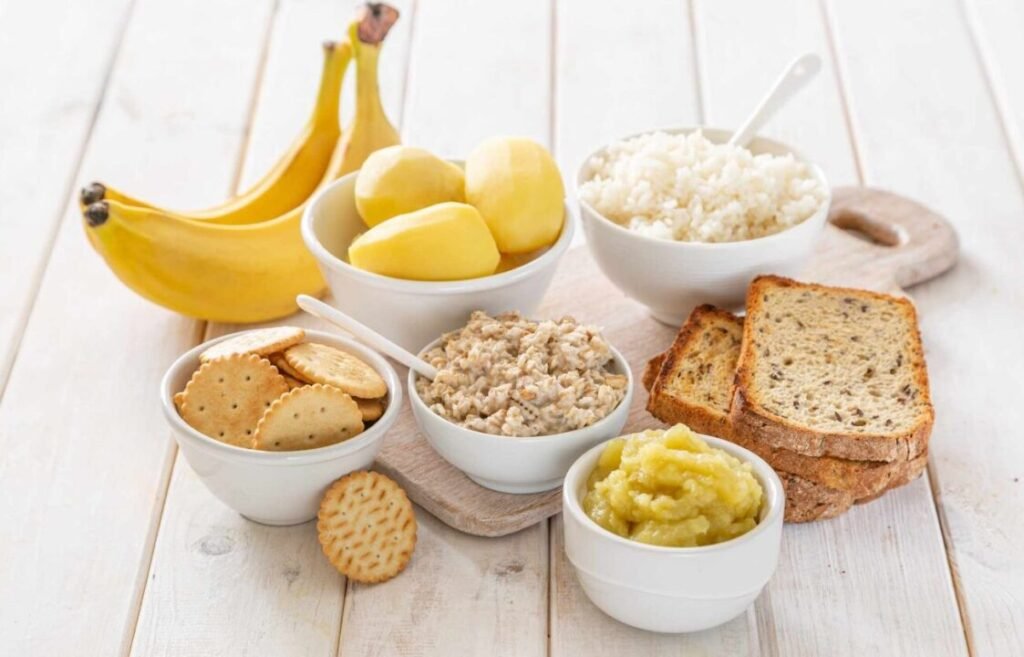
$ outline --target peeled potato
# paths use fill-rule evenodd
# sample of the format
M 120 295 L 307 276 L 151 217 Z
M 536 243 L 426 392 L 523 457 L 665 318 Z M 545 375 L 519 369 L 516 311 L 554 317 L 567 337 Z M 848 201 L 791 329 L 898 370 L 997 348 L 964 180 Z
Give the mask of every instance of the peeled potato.
M 564 186 L 557 165 L 543 146 L 525 138 L 496 137 L 484 141 L 468 157 L 465 170 L 465 192 L 467 202 L 478 209 L 489 227 L 501 252 L 509 254 L 524 253 L 550 245 L 558 238 L 564 221 Z
M 464 175 L 461 168 L 436 156 L 421 148 L 397 145 L 375 151 L 367 159 L 357 175 L 354 194 L 357 210 L 366 224 L 371 227 L 396 216 L 448 201 L 464 202 Z
M 500 254 L 486 223 L 474 207 L 462 203 L 446 202 L 392 218 L 375 226 L 355 239 L 349 248 L 349 262 L 355 267 L 393 278 L 429 281 L 462 280 L 494 274 L 500 260 Z

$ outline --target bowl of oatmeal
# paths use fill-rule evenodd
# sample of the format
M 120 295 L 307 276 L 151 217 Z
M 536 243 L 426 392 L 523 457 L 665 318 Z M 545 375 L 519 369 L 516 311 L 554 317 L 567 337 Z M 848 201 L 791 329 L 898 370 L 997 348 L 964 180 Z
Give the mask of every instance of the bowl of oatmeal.
M 532 321 L 512 312 L 492 316 L 476 310 L 464 327 L 446 334 L 423 349 L 419 355 L 439 371 L 433 382 L 410 371 L 408 382 L 411 405 L 416 422 L 432 447 L 443 457 L 481 486 L 501 492 L 532 493 L 557 488 L 575 459 L 592 446 L 619 434 L 626 422 L 633 393 L 633 381 L 627 361 L 594 327 L 584 325 L 569 317 L 553 320 Z
M 702 127 L 691 127 L 643 133 L 619 139 L 586 157 L 576 178 L 576 194 L 588 247 L 605 275 L 627 295 L 645 305 L 657 320 L 677 327 L 696 304 L 709 303 L 728 308 L 741 305 L 748 285 L 755 275 L 772 272 L 790 276 L 798 274 L 810 257 L 827 219 L 832 194 L 822 170 L 785 144 L 758 136 L 746 148 L 726 145 L 733 131 Z

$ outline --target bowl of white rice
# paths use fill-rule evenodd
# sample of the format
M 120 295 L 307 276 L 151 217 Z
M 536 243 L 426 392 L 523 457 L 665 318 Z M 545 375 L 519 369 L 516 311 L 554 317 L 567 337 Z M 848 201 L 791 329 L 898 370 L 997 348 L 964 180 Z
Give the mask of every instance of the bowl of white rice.
M 749 280 L 760 274 L 797 275 L 805 265 L 826 222 L 832 193 L 821 170 L 783 143 L 758 137 L 745 148 L 727 145 L 731 130 L 693 127 L 643 133 L 621 139 L 588 155 L 578 173 L 576 194 L 589 247 L 602 271 L 625 293 L 648 307 L 657 320 L 678 326 L 696 304 L 709 303 L 729 308 L 742 305 Z

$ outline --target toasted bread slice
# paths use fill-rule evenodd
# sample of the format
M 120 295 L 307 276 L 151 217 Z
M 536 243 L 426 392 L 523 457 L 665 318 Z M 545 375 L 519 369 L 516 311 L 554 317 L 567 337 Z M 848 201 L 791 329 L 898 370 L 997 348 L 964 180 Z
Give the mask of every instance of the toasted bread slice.
M 922 470 L 928 457 L 921 456 L 910 462 L 891 463 L 810 456 L 764 444 L 757 437 L 734 431 L 729 419 L 729 405 L 732 394 L 733 376 L 740 353 L 743 319 L 711 306 L 701 306 L 694 310 L 668 351 L 647 364 L 649 370 L 660 367 L 653 377 L 645 371 L 645 386 L 648 379 L 652 382 L 647 409 L 657 418 L 668 423 L 683 422 L 698 432 L 725 438 L 761 456 L 776 470 L 798 476 L 857 499 L 877 495 L 907 478 L 908 473 Z M 827 506 L 834 509 L 845 503 L 844 499 L 821 490 L 810 495 L 808 485 L 798 486 L 793 487 L 812 499 L 829 500 Z
M 830 456 L 844 459 L 907 463 L 925 451 L 934 419 L 924 358 L 914 307 L 908 300 L 872 292 L 801 283 L 777 276 L 760 276 L 751 283 L 747 297 L 747 313 L 730 414 L 733 433 L 747 440 L 813 457 Z

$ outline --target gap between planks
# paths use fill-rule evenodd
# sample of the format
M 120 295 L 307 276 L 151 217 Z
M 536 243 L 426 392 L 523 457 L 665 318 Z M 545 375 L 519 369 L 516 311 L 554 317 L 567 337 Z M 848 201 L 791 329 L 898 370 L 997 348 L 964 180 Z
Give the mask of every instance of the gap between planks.
M 116 29 L 114 42 L 105 65 L 100 87 L 100 91 L 94 102 L 83 136 L 74 154 L 74 163 L 69 171 L 62 195 L 63 201 L 56 210 L 56 215 L 51 222 L 51 229 L 44 246 L 44 252 L 30 275 L 30 300 L 25 303 L 16 322 L 6 362 L 0 359 L 0 403 L 2 403 L 11 372 L 17 360 L 23 338 L 36 303 L 37 296 L 45 273 L 49 265 L 63 220 L 66 209 L 76 191 L 76 182 L 79 178 L 87 147 L 92 138 L 101 109 L 106 101 L 109 85 L 114 67 L 120 54 L 126 31 L 137 4 L 137 0 L 130 0 L 124 11 Z
M 819 0 L 818 4 L 833 65 L 836 84 L 847 129 L 848 137 L 854 158 L 857 178 L 861 185 L 865 185 L 865 170 L 862 152 L 852 116 L 851 105 L 846 72 L 839 54 L 838 33 L 835 27 L 835 19 L 828 4 L 829 0 Z M 932 460 L 929 456 L 925 471 L 931 499 L 939 526 L 947 566 L 953 589 L 966 647 L 969 657 L 975 654 L 971 637 L 970 624 L 958 571 L 952 551 L 947 521 L 942 508 Z
M 130 614 L 126 620 L 120 653 L 123 657 L 129 657 L 132 650 L 153 561 L 158 536 L 162 527 L 171 482 L 178 458 L 178 444 L 169 431 L 160 481 L 157 488 L 158 496 L 153 505 L 153 514 L 146 536 L 143 555 L 140 561 L 130 605 Z M 262 44 L 255 79 L 247 107 L 244 131 L 228 190 L 229 194 L 238 194 L 251 136 L 252 128 L 268 59 L 272 31 L 280 6 L 280 0 L 274 0 L 268 15 L 261 40 Z M 204 320 L 196 320 L 193 325 L 193 333 L 190 341 L 192 345 L 197 345 L 209 338 L 210 324 Z M 110 71 L 104 83 L 105 94 Z M 111 61 L 111 70 L 116 60 L 116 55 Z M 132 7 L 138 1 L 133 0 Z M 127 19 L 123 28 L 127 28 Z

